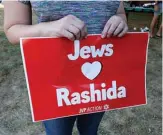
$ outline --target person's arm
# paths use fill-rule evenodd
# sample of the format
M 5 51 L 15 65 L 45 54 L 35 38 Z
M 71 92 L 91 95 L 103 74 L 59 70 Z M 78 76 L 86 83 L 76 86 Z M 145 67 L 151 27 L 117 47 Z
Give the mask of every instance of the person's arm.
M 102 38 L 113 36 L 116 36 L 121 37 L 125 35 L 125 34 L 128 30 L 127 21 L 125 12 L 123 4 L 123 1 L 121 1 L 119 7 L 117 11 L 117 14 L 111 17 L 106 24 L 102 33 Z
M 154 10 L 155 12 L 159 11 L 159 6 L 158 3 L 159 5 L 158 1 L 159 0 L 155 0 Z
M 19 42 L 19 38 L 22 37 L 32 37 L 39 36 L 40 34 L 40 25 L 32 25 L 32 18 L 31 7 L 23 4 L 19 2 L 15 1 L 12 2 L 6 1 L 4 3 L 4 30 L 9 41 L 13 44 L 15 44 Z
M 23 4 L 17 1 L 4 1 L 4 30 L 8 39 L 12 44 L 15 44 L 19 43 L 19 39 L 22 37 L 65 37 L 71 40 L 78 39 L 85 37 L 87 32 L 86 33 L 86 28 L 84 22 L 74 16 L 70 15 L 67 16 L 57 21 L 48 22 L 32 25 L 32 14 L 31 7 L 28 5 Z

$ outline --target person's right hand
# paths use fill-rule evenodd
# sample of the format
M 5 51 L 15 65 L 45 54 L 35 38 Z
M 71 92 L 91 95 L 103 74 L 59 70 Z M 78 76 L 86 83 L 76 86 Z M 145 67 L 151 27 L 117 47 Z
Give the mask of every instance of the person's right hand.
M 54 26 L 58 27 L 54 29 L 56 29 L 56 36 L 59 37 L 65 37 L 71 40 L 79 40 L 85 38 L 87 35 L 87 31 L 85 23 L 78 18 L 72 15 L 68 15 L 63 18 L 54 22 L 57 24 Z M 51 23 L 53 23 L 52 21 Z M 53 29 L 52 27 L 51 29 Z

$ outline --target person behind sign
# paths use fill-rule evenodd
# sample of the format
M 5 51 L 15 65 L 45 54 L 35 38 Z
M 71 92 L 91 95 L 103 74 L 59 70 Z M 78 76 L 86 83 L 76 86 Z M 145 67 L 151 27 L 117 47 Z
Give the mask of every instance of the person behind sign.
M 80 40 L 86 38 L 87 34 L 101 34 L 101 38 L 108 38 L 112 36 L 122 37 L 128 31 L 128 27 L 126 21 L 126 17 L 123 5 L 123 3 L 119 1 L 112 1 L 108 0 L 102 1 L 97 0 L 91 1 L 75 1 L 9 1 L 4 1 L 4 30 L 9 41 L 13 44 L 19 43 L 19 38 L 22 37 L 65 37 L 73 41 L 76 40 Z M 43 122 L 45 126 L 46 134 L 49 135 L 71 135 L 73 127 L 75 121 L 77 121 L 77 127 L 80 135 L 97 135 L 98 127 L 101 120 L 105 112 L 101 112 L 99 113 L 89 114 L 85 115 L 75 116 L 53 120 L 48 120 Z M 32 8 L 38 17 L 38 24 L 32 24 Z
M 153 38 L 154 36 L 154 29 L 159 17 L 162 13 L 162 1 L 160 1 L 156 0 L 155 3 L 154 10 L 154 14 L 150 27 L 150 37 Z M 162 29 L 162 22 L 161 24 L 158 31 L 157 30 L 156 37 L 161 37 Z

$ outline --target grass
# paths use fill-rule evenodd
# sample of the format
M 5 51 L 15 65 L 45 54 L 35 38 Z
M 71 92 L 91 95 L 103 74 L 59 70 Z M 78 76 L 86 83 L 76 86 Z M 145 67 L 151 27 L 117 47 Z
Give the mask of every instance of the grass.
M 8 41 L 2 31 L 3 10 L 0 8 L 0 30 L 1 28 L 0 37 L 0 135 L 45 135 L 44 129 L 41 123 L 32 123 L 30 110 L 28 97 L 25 80 L 20 50 L 19 46 L 12 46 Z M 161 97 L 162 93 L 161 82 L 161 60 L 162 62 L 161 43 L 162 45 L 161 39 L 151 39 L 149 45 L 149 49 L 147 71 L 147 90 L 148 104 L 144 106 L 139 107 L 120 110 L 111 111 L 106 113 L 100 125 L 99 130 L 99 135 L 161 135 L 161 113 L 162 101 Z M 130 30 L 131 32 L 133 27 L 141 28 L 139 27 L 149 26 L 150 21 L 152 16 L 145 16 L 141 14 L 131 14 L 129 17 L 129 23 Z M 77 130 L 75 126 L 73 135 L 77 135 Z
M 3 15 L 4 13 L 3 8 L 0 8 L 0 31 L 3 31 Z

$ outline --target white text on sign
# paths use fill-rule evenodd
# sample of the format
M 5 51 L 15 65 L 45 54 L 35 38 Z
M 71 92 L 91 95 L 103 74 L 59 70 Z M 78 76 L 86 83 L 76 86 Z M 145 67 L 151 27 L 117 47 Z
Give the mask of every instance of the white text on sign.
M 91 57 L 93 58 L 107 56 L 112 56 L 113 52 L 113 48 L 112 50 L 113 44 L 103 44 L 100 49 L 96 49 L 96 47 L 94 46 L 82 46 L 84 47 L 80 48 L 80 41 L 76 40 L 74 43 L 74 54 L 68 54 L 68 58 L 71 60 L 76 60 L 80 57 L 79 56 L 84 59 L 90 58 Z
M 75 92 L 70 95 L 70 93 L 68 89 L 66 88 L 62 88 L 56 89 L 57 95 L 58 106 L 60 107 L 64 106 L 64 103 L 67 106 L 80 104 L 82 103 L 86 103 L 100 101 L 111 100 L 119 98 L 125 98 L 126 96 L 126 88 L 123 86 L 117 87 L 116 82 L 117 81 L 112 81 L 112 87 L 110 88 L 106 88 L 106 84 L 104 83 L 101 84 L 101 90 L 95 89 L 95 85 L 93 84 L 94 83 L 90 84 L 90 90 L 86 90 L 80 93 L 79 92 Z

